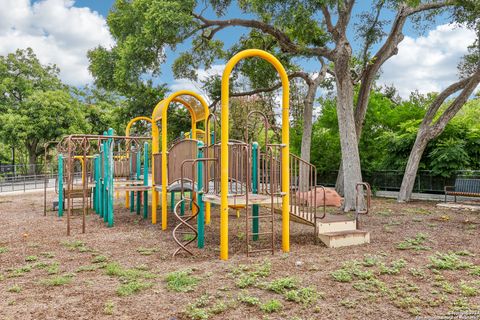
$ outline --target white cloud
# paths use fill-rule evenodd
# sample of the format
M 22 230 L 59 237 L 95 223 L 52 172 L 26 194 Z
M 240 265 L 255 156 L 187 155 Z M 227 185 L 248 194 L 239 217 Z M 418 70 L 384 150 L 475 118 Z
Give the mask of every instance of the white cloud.
M 392 84 L 398 89 L 401 96 L 407 98 L 411 92 L 417 90 L 421 93 L 426 93 L 434 91 L 438 92 L 458 79 L 457 65 L 463 55 L 467 53 L 467 47 L 474 42 L 475 36 L 473 31 L 445 24 L 437 26 L 435 30 L 430 31 L 428 35 L 419 37 L 415 39 L 408 36 L 399 44 L 399 53 L 384 64 L 383 68 L 383 72 L 378 81 L 382 84 L 390 85 Z
M 207 94 L 203 89 L 202 91 L 202 86 L 201 81 L 206 79 L 211 76 L 217 75 L 221 75 L 226 65 L 220 64 L 218 65 L 212 65 L 210 69 L 207 70 L 203 69 L 198 69 L 197 72 L 198 77 L 198 81 L 194 81 L 187 79 L 183 78 L 179 79 L 175 79 L 169 87 L 172 92 L 175 92 L 181 90 L 190 90 L 195 92 L 201 95 L 206 99 L 209 104 L 210 102 Z
M 113 46 L 113 41 L 109 33 L 104 17 L 88 8 L 81 8 L 73 7 L 74 0 L 44 0 L 33 3 L 29 0 L 2 0 L 2 10 L 0 10 L 0 56 L 13 52 L 18 48 L 23 49 L 29 47 L 33 49 L 40 61 L 44 64 L 54 63 L 60 68 L 62 80 L 71 85 L 83 85 L 92 81 L 92 78 L 88 71 L 88 60 L 86 56 L 88 50 L 100 45 L 108 47 Z

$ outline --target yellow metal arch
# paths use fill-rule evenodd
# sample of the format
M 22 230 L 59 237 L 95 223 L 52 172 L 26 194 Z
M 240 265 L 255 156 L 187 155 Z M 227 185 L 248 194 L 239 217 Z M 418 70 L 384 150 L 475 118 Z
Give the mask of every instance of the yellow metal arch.
M 162 230 L 166 230 L 167 226 L 167 182 L 167 112 L 169 105 L 173 102 L 177 102 L 182 104 L 189 110 L 192 120 L 192 139 L 196 139 L 196 123 L 201 120 L 197 118 L 193 107 L 186 101 L 180 98 L 182 96 L 188 96 L 197 100 L 203 108 L 205 125 L 205 130 L 209 133 L 207 120 L 209 113 L 208 105 L 205 100 L 201 96 L 194 92 L 189 90 L 181 90 L 171 94 L 169 97 L 159 102 L 155 107 L 152 113 L 153 124 L 152 125 L 152 153 L 159 153 L 158 146 L 159 142 L 158 127 L 156 124 L 156 120 L 161 120 L 161 128 L 162 135 L 161 144 L 162 154 L 161 152 L 162 160 Z M 155 189 L 153 171 L 152 174 L 152 191 L 154 195 L 152 198 L 152 224 L 156 224 L 157 206 L 157 201 L 158 193 Z M 206 212 L 207 221 L 209 221 L 210 211 L 210 207 L 207 203 Z M 157 135 L 153 131 L 153 127 L 157 127 Z M 209 143 L 207 137 L 207 144 Z
M 239 61 L 245 58 L 252 57 L 259 57 L 271 63 L 280 75 L 282 86 L 282 142 L 281 161 L 282 165 L 281 172 L 282 174 L 281 189 L 283 197 L 282 206 L 282 248 L 284 252 L 289 252 L 289 174 L 288 170 L 289 166 L 289 82 L 287 74 L 284 68 L 278 59 L 274 56 L 266 51 L 255 49 L 248 49 L 238 53 L 229 60 L 222 75 L 221 88 L 221 192 L 220 221 L 220 256 L 222 260 L 228 260 L 228 201 L 227 197 L 228 191 L 228 152 L 229 130 L 229 80 L 232 70 Z

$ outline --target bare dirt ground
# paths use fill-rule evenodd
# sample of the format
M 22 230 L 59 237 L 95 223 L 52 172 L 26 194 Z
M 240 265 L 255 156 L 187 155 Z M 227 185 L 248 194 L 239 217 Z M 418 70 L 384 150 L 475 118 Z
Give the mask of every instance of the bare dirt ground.
M 170 218 L 169 231 L 161 231 L 161 224 L 154 225 L 123 208 L 121 199 L 117 201 L 114 228 L 107 228 L 95 213 L 87 217 L 87 234 L 81 234 L 81 217 L 74 216 L 71 237 L 66 237 L 66 221 L 51 211 L 44 218 L 42 194 L 0 196 L 0 319 L 410 319 L 433 316 L 469 314 L 469 319 L 480 319 L 480 217 L 478 212 L 437 208 L 432 202 L 415 202 L 401 205 L 392 200 L 374 199 L 371 214 L 362 218 L 362 226 L 371 231 L 371 245 L 331 249 L 314 242 L 312 227 L 291 223 L 291 251 L 288 255 L 281 252 L 280 216 L 276 217 L 275 255 L 259 254 L 248 259 L 245 254 L 244 218 L 237 219 L 231 210 L 230 227 L 230 261 L 219 261 L 218 208 L 212 208 L 212 224 L 206 228 L 206 247 L 202 250 L 194 249 L 195 256 L 171 257 L 177 247 L 171 238 L 174 217 Z M 50 194 L 48 204 L 50 209 L 54 194 Z

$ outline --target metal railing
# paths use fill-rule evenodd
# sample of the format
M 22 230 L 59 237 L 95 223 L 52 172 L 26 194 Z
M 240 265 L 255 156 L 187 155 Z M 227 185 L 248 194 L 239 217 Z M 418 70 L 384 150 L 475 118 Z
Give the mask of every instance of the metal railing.
M 423 193 L 444 194 L 444 187 L 454 185 L 456 177 L 463 177 L 480 178 L 480 170 L 464 170 L 456 171 L 449 177 L 435 176 L 432 171 L 424 170 L 420 170 L 417 174 L 413 192 L 418 193 Z M 395 170 L 383 170 L 379 171 L 365 171 L 361 173 L 364 181 L 369 183 L 373 189 L 385 191 L 399 191 L 403 177 L 405 171 Z M 338 171 L 318 172 L 318 182 L 319 184 L 331 187 L 335 186 Z
M 47 188 L 56 188 L 57 184 L 56 183 L 59 175 L 50 173 L 51 174 L 26 175 L 9 177 L 4 179 L 0 179 L 0 193 L 8 192 L 33 190 L 38 189 L 43 189 L 47 184 Z M 81 172 L 74 173 L 74 182 L 78 182 L 81 181 Z

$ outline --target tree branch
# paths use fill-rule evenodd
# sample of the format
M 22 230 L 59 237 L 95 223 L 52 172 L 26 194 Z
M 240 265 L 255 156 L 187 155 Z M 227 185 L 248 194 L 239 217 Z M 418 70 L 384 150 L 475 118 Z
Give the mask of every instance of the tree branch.
M 215 20 L 208 19 L 196 13 L 191 14 L 202 23 L 199 29 L 205 29 L 209 27 L 218 26 L 211 32 L 217 32 L 224 28 L 232 26 L 240 26 L 258 29 L 265 33 L 274 37 L 278 42 L 281 48 L 284 52 L 309 56 L 324 56 L 330 59 L 332 51 L 324 47 L 312 47 L 304 48 L 299 46 L 290 39 L 285 33 L 273 26 L 257 20 L 241 19 Z

